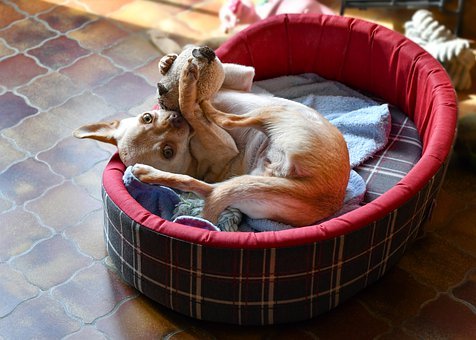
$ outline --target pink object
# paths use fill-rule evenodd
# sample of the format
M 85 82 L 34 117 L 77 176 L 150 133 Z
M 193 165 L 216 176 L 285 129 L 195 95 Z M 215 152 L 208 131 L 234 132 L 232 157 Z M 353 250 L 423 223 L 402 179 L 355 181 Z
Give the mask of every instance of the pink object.
M 228 0 L 222 7 L 219 14 L 222 30 L 227 33 L 238 25 L 250 24 L 269 17 L 280 14 L 310 14 L 308 13 L 334 15 L 335 14 L 331 9 L 315 0 L 271 0 L 264 4 L 256 7 L 252 0 Z

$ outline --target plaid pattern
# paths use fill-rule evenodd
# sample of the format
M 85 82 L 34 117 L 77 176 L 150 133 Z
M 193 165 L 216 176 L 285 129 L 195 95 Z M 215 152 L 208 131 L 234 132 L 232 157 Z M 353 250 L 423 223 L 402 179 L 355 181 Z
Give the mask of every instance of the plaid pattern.
M 196 244 L 158 233 L 135 222 L 110 200 L 106 190 L 116 197 L 118 191 L 114 187 L 104 189 L 105 221 L 105 235 L 109 254 L 125 280 L 151 298 L 176 311 L 200 319 L 239 324 L 274 324 L 309 319 L 336 306 L 379 278 L 402 256 L 407 246 L 418 234 L 423 221 L 429 216 L 445 173 L 446 163 L 435 174 L 413 197 L 404 196 L 407 201 L 384 217 L 354 231 L 328 239 L 289 247 L 241 248 L 220 248 Z M 456 123 L 456 98 L 447 75 L 438 63 L 415 44 L 391 31 L 363 21 L 333 16 L 284 15 L 271 18 L 236 35 L 225 43 L 217 52 L 223 61 L 255 66 L 257 73 L 255 79 L 266 79 L 280 75 L 312 72 L 373 94 L 399 106 L 415 120 L 429 143 L 435 140 L 430 133 L 436 128 L 443 133 L 429 156 L 446 157 Z M 394 167 L 391 163 L 403 158 L 404 147 L 395 155 L 391 149 L 400 145 L 413 148 L 413 141 L 406 136 L 408 121 L 401 124 L 401 133 L 394 133 L 388 149 L 369 162 L 376 161 L 373 167 L 358 169 L 366 179 L 370 190 L 367 202 L 386 190 L 385 186 L 378 186 L 378 178 L 384 174 L 389 178 L 401 178 L 403 161 Z M 426 157 L 418 164 L 439 165 L 432 157 Z M 105 183 L 112 184 L 104 174 Z M 386 188 L 393 186 L 397 179 Z
M 216 248 L 187 242 L 161 234 L 139 224 L 126 215 L 109 197 L 103 187 L 103 197 L 105 216 L 105 237 L 109 255 L 121 274 L 124 280 L 152 299 L 173 310 L 197 319 L 245 325 L 265 325 L 305 320 L 314 317 L 335 307 L 378 279 L 400 259 L 409 243 L 418 235 L 421 225 L 429 215 L 442 181 L 446 167 L 442 167 L 429 183 L 414 197 L 384 218 L 351 233 L 323 241 L 287 248 L 248 249 Z M 393 124 L 391 141 L 386 149 L 359 170 L 361 174 L 366 174 L 370 186 L 383 181 L 385 176 L 394 180 L 412 158 L 407 158 L 402 162 L 392 163 L 394 159 L 401 160 L 408 150 L 421 150 L 416 131 L 409 121 L 392 113 Z M 391 185 L 372 188 L 376 196 Z M 399 168 L 392 169 L 391 164 L 398 164 Z M 413 156 L 416 161 L 420 157 L 413 152 Z
M 370 202 L 387 191 L 398 183 L 413 167 L 421 157 L 422 151 L 422 146 L 417 129 L 412 121 L 396 107 L 390 106 L 392 125 L 387 146 L 372 158 L 356 168 L 356 170 L 366 183 L 367 189 L 364 199 L 364 203 Z
M 443 177 L 442 168 L 431 182 L 413 198 L 384 218 L 354 232 L 324 241 L 287 248 L 249 249 L 215 248 L 190 243 L 163 235 L 149 229 L 132 220 L 120 210 L 103 190 L 105 210 L 105 236 L 109 255 L 124 279 L 141 292 L 159 303 L 180 313 L 199 319 L 245 325 L 257 324 L 262 325 L 291 322 L 312 318 L 335 307 L 381 277 L 403 254 L 408 244 L 417 236 L 421 225 L 428 215 Z

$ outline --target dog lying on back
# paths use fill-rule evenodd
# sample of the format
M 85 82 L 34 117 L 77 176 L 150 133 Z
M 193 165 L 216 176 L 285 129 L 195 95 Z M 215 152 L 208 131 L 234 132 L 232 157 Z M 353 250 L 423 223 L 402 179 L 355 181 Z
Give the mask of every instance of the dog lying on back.
M 223 165 L 227 163 L 239 153 L 235 143 L 229 133 L 222 128 L 209 122 L 199 111 L 185 110 L 180 114 L 179 99 L 179 80 L 183 69 L 177 65 L 185 65 L 191 58 L 202 74 L 201 78 L 211 80 L 197 83 L 201 91 L 197 94 L 200 99 L 209 98 L 217 93 L 223 83 L 230 82 L 230 71 L 226 80 L 223 66 L 212 50 L 188 47 L 181 54 L 176 62 L 177 55 L 169 55 L 160 61 L 159 68 L 163 74 L 167 70 L 167 75 L 158 86 L 158 93 L 163 93 L 164 83 L 169 88 L 167 98 L 175 98 L 169 102 L 164 97 L 159 100 L 162 108 L 142 113 L 135 117 L 128 118 L 118 121 L 96 123 L 83 126 L 74 131 L 73 135 L 79 138 L 90 138 L 116 145 L 122 162 L 127 166 L 142 163 L 149 165 L 168 172 L 184 174 L 210 182 L 215 182 L 223 179 L 228 175 L 222 172 Z M 194 104 L 184 89 L 182 89 L 182 99 L 183 105 L 189 106 Z M 240 88 L 240 78 L 233 82 Z
M 160 61 L 161 73 L 178 72 L 178 82 L 159 83 L 159 103 L 167 109 L 180 109 L 181 113 L 160 109 L 118 122 L 93 124 L 78 129 L 74 135 L 80 138 L 92 138 L 116 144 L 122 161 L 127 165 L 135 164 L 132 171 L 142 182 L 158 184 L 197 194 L 206 202 L 201 216 L 215 224 L 221 212 L 228 206 L 236 208 L 253 218 L 265 218 L 295 226 L 309 225 L 338 211 L 342 206 L 349 177 L 350 169 L 347 147 L 342 134 L 315 110 L 301 104 L 280 98 L 227 89 L 218 85 L 219 91 L 214 95 L 205 95 L 199 90 L 203 84 L 202 70 L 213 63 L 221 64 L 217 57 L 206 49 L 193 47 L 192 54 L 183 61 L 182 55 L 165 57 Z M 240 74 L 240 66 L 227 65 L 230 72 Z M 180 66 L 177 72 L 172 69 L 175 63 Z M 243 73 L 248 74 L 250 69 L 245 67 Z

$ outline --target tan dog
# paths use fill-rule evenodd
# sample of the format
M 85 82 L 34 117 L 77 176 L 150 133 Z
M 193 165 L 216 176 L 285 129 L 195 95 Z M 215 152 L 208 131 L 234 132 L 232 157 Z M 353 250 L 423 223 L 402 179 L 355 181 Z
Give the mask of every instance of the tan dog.
M 298 103 L 278 98 L 234 91 L 221 90 L 211 101 L 204 100 L 199 103 L 203 114 L 214 123 L 230 132 L 240 152 L 229 164 L 229 179 L 215 184 L 210 184 L 185 175 L 173 174 L 145 165 L 136 164 L 133 168 L 133 173 L 143 182 L 160 184 L 195 193 L 204 198 L 205 202 L 203 217 L 215 223 L 223 210 L 229 206 L 234 207 L 253 218 L 266 218 L 297 226 L 307 225 L 331 215 L 342 207 L 350 172 L 349 159 L 346 144 L 340 132 L 316 111 Z M 186 102 L 179 102 L 182 112 L 196 110 L 191 100 L 196 98 L 196 82 L 198 70 L 191 62 L 180 79 L 180 88 L 187 92 Z M 224 112 L 235 112 L 230 114 Z
M 133 166 L 133 173 L 143 182 L 159 184 L 198 194 L 206 201 L 202 216 L 215 224 L 221 212 L 228 206 L 237 208 L 252 218 L 265 218 L 296 226 L 308 225 L 333 214 L 342 207 L 350 171 L 349 158 L 346 144 L 340 132 L 315 110 L 295 102 L 270 96 L 222 89 L 210 100 L 202 100 L 199 104 L 201 111 L 197 108 L 197 79 L 201 78 L 197 64 L 190 61 L 182 70 L 179 82 L 179 105 L 183 115 L 191 126 L 201 121 L 201 128 L 195 129 L 195 135 L 207 134 L 203 127 L 220 129 L 219 139 L 212 133 L 210 138 L 193 136 L 197 144 L 190 143 L 190 156 L 183 159 L 192 158 L 183 165 L 174 161 L 167 166 L 159 165 L 152 159 L 158 155 L 149 145 L 140 150 L 148 150 L 141 157 L 148 161 Z M 163 123 L 172 113 L 160 110 L 138 118 L 142 123 L 121 122 L 110 125 L 112 134 L 121 154 L 121 148 L 132 150 L 142 143 L 151 143 L 150 136 L 144 141 L 145 129 L 141 127 L 151 114 L 154 125 L 173 125 L 173 118 L 168 118 L 169 123 Z M 200 173 L 193 161 L 193 151 L 199 143 L 207 148 L 213 176 Z M 185 155 L 186 143 L 191 141 L 190 128 L 182 127 L 176 130 L 183 132 L 178 154 Z M 103 138 L 103 130 L 82 127 L 82 131 L 89 130 L 89 135 L 78 132 L 77 137 Z M 224 129 L 228 130 L 233 143 L 221 134 Z M 229 159 L 225 162 L 220 162 L 216 159 Z M 168 129 L 161 137 L 170 134 Z M 206 145 L 208 139 L 212 144 Z M 213 184 L 207 182 L 221 181 Z M 238 149 L 232 151 L 234 145 Z
M 158 85 L 158 94 L 168 93 L 159 100 L 163 109 L 150 111 L 120 121 L 102 122 L 83 126 L 73 132 L 74 136 L 78 138 L 90 138 L 116 145 L 122 162 L 127 166 L 142 163 L 170 172 L 189 175 L 210 182 L 215 182 L 228 178 L 227 164 L 239 153 L 234 141 L 228 132 L 205 118 L 200 111 L 195 112 L 193 108 L 195 104 L 194 99 L 197 95 L 202 100 L 212 97 L 218 91 L 223 82 L 230 84 L 230 79 L 235 79 L 235 88 L 241 86 L 241 80 L 232 75 L 236 68 L 226 67 L 229 77 L 225 80 L 225 71 L 222 64 L 211 49 L 203 48 L 187 47 L 177 60 L 177 55 L 169 55 L 161 59 L 159 67 L 162 74 L 168 73 Z M 184 83 L 180 92 L 181 102 L 186 108 L 182 109 L 183 115 L 179 111 L 179 81 L 185 68 L 177 66 L 181 64 L 185 65 L 193 61 L 195 67 L 203 72 L 201 77 L 193 87 L 201 89 L 193 98 L 188 96 L 188 91 Z M 205 77 L 210 82 L 198 81 Z

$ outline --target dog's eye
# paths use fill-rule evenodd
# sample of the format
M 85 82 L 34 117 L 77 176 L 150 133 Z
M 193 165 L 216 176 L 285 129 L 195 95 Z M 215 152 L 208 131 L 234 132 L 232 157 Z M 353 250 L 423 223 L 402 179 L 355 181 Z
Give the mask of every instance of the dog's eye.
M 145 113 L 144 115 L 143 113 L 142 119 L 145 124 L 149 124 L 153 122 L 153 118 L 151 114 L 149 113 Z
M 163 148 L 162 152 L 165 159 L 171 159 L 174 155 L 174 151 L 172 147 L 168 145 L 167 145 Z

